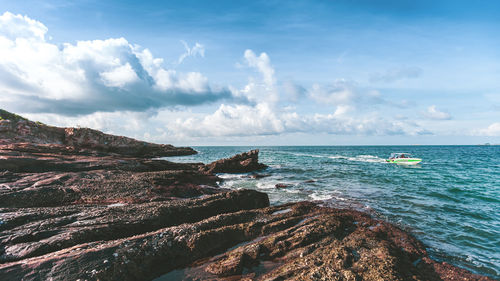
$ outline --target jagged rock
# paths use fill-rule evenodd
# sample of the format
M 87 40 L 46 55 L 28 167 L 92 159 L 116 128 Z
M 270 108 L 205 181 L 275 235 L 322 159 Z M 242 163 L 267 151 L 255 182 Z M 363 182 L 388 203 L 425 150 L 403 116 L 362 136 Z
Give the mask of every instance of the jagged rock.
M 222 159 L 213 162 L 202 167 L 201 170 L 208 173 L 246 173 L 261 170 L 267 168 L 267 165 L 258 162 L 258 158 L 259 150 L 251 150 L 251 151 L 238 154 L 230 158 Z

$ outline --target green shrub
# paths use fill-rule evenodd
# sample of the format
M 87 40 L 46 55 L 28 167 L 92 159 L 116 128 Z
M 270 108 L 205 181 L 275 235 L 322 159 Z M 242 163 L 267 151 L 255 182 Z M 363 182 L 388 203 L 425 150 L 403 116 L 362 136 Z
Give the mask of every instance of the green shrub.
M 23 117 L 13 113 L 11 113 L 7 111 L 0 109 L 0 120 L 6 119 L 9 120 L 17 122 L 18 121 L 23 120 L 27 120 L 27 119 Z

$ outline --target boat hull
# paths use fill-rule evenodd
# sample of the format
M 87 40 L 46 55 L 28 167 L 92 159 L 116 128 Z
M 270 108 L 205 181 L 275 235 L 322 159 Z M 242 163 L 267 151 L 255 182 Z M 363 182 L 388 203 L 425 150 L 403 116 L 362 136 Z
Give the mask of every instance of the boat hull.
M 421 162 L 422 160 L 418 158 L 397 158 L 395 159 L 387 159 L 386 161 L 390 163 L 408 165 L 415 165 Z

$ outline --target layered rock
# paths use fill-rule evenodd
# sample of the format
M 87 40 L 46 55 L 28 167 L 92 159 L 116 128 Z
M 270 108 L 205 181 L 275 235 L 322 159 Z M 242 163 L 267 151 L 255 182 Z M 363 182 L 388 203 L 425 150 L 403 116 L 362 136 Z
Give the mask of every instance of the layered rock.
M 248 190 L 233 191 L 219 188 L 217 182 L 222 181 L 214 173 L 248 173 L 266 168 L 258 161 L 258 149 L 205 165 L 201 163 L 183 164 L 149 158 L 167 155 L 191 154 L 194 150 L 145 143 L 126 138 L 107 135 L 90 129 L 68 129 L 51 127 L 0 110 L 0 280 L 169 280 L 233 280 L 243 278 L 257 280 L 490 280 L 444 263 L 438 263 L 428 257 L 424 245 L 407 233 L 392 225 L 356 211 L 322 207 L 310 202 L 303 202 L 271 207 L 266 193 Z M 256 179 L 268 174 L 248 174 Z
M 131 227 L 120 220 L 113 219 L 118 213 L 125 212 L 130 216 L 137 211 L 107 209 L 101 212 L 108 214 L 100 216 L 106 228 L 117 227 L 111 231 L 95 231 L 91 234 L 84 230 L 94 220 L 73 220 L 67 218 L 73 214 L 61 214 L 59 226 L 46 226 L 47 238 L 41 236 L 34 239 L 52 239 L 54 247 L 51 253 L 0 265 L 0 276 L 10 279 L 39 280 L 43 279 L 62 280 L 149 280 L 159 277 L 159 280 L 233 280 L 243 278 L 250 280 L 490 280 L 442 263 L 438 263 L 430 259 L 421 243 L 403 231 L 385 222 L 372 219 L 366 214 L 355 211 L 319 207 L 312 203 L 298 203 L 281 206 L 261 208 L 269 204 L 265 195 L 258 192 L 238 191 L 196 200 L 188 200 L 190 209 L 200 209 L 190 217 L 182 207 L 173 212 L 171 206 L 162 206 L 163 211 L 154 211 L 155 219 L 144 216 L 135 216 L 128 218 L 144 227 L 143 234 L 132 236 L 140 227 Z M 73 243 L 68 243 L 65 236 L 56 230 L 64 225 L 82 229 L 75 233 Z M 229 203 L 229 208 L 216 209 Z M 118 234 L 129 237 L 116 239 Z M 58 247 L 64 249 L 54 252 Z M 204 202 L 208 207 L 200 206 Z M 16 253 L 25 253 L 17 249 Z
M 239 154 L 232 157 L 218 160 L 204 166 L 201 170 L 210 173 L 245 173 L 252 172 L 260 170 L 267 168 L 267 165 L 260 163 L 258 159 L 259 150 L 251 150 L 251 151 Z
M 96 130 L 85 128 L 63 128 L 48 126 L 39 122 L 33 122 L 22 117 L 0 109 L 0 145 L 4 145 L 9 144 L 17 150 L 23 149 L 23 144 L 39 151 L 45 151 L 49 152 L 70 150 L 68 151 L 89 150 L 96 152 L 115 153 L 122 155 L 147 158 L 154 157 L 186 155 L 194 154 L 197 152 L 191 148 L 185 147 L 175 147 L 171 145 L 155 144 L 136 140 L 131 138 L 106 134 Z

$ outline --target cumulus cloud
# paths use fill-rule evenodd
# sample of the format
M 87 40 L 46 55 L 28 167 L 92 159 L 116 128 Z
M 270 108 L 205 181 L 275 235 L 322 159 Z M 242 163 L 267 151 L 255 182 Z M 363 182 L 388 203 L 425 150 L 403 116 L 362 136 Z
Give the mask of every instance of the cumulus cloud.
M 283 107 L 276 103 L 279 98 L 279 93 L 276 88 L 275 71 L 267 54 L 261 53 L 258 57 L 252 50 L 245 50 L 244 57 L 247 66 L 253 68 L 261 74 L 260 80 L 250 77 L 248 84 L 237 92 L 241 95 L 246 96 L 251 100 L 257 102 L 253 105 L 221 105 L 214 113 L 203 116 L 191 117 L 183 119 L 179 118 L 174 122 L 167 124 L 167 130 L 177 138 L 199 137 L 197 138 L 224 136 L 228 137 L 266 135 L 276 135 L 290 133 L 322 133 L 352 135 L 383 135 L 406 134 L 419 134 L 426 133 L 413 123 L 409 125 L 403 121 L 388 121 L 375 115 L 363 116 L 357 115 L 353 117 L 348 114 L 360 103 L 372 104 L 385 102 L 376 91 L 360 91 L 353 83 L 342 80 L 338 80 L 332 85 L 325 87 L 316 85 L 309 91 L 312 98 L 323 104 L 332 104 L 337 107 L 332 114 L 299 114 L 288 107 Z M 283 84 L 285 91 L 292 95 L 301 96 L 306 94 L 306 90 L 302 87 L 291 82 Z
M 7 12 L 0 16 L 0 92 L 0 103 L 9 109 L 24 112 L 50 112 L 70 115 L 87 114 L 100 111 L 116 111 L 120 110 L 137 111 L 179 105 L 195 105 L 213 102 L 222 99 L 231 100 L 235 98 L 229 89 L 210 85 L 207 78 L 198 72 L 180 73 L 163 67 L 163 59 L 154 57 L 149 50 L 130 43 L 124 38 L 86 41 L 79 41 L 75 44 L 65 43 L 61 45 L 53 44 L 46 39 L 48 28 L 40 22 L 27 17 Z M 193 48 L 187 47 L 187 56 L 204 55 L 204 47 L 197 43 Z
M 202 57 L 206 56 L 205 55 L 205 49 L 203 45 L 197 42 L 195 44 L 193 47 L 189 47 L 189 46 L 185 41 L 181 41 L 185 48 L 185 53 L 184 53 L 180 56 L 178 60 L 178 64 L 180 64 L 188 57 L 194 57 L 198 55 Z
M 382 73 L 373 73 L 370 78 L 370 81 L 375 83 L 380 82 L 390 83 L 405 79 L 410 79 L 417 78 L 421 76 L 423 72 L 421 68 L 417 67 L 402 67 L 398 68 L 395 68 Z
M 448 120 L 452 119 L 451 115 L 449 113 L 438 110 L 435 105 L 430 105 L 425 113 L 423 113 L 424 116 L 430 119 L 437 120 Z
M 274 75 L 275 71 L 270 62 L 269 56 L 263 52 L 258 56 L 251 50 L 247 49 L 244 54 L 244 58 L 246 59 L 248 66 L 256 68 L 262 75 L 265 84 L 270 87 L 275 84 L 275 79 Z
M 280 97 L 276 84 L 275 71 L 271 64 L 269 56 L 265 53 L 261 53 L 258 57 L 252 50 L 246 50 L 244 53 L 244 57 L 246 66 L 256 71 L 261 75 L 257 78 L 251 76 L 247 85 L 236 93 L 247 98 L 254 103 L 261 103 L 274 104 L 279 101 Z
M 495 122 L 497 123 L 493 123 L 486 128 L 478 129 L 479 130 L 474 130 L 472 134 L 474 135 L 483 136 L 500 136 L 500 122 Z
M 390 105 L 377 91 L 361 88 L 352 81 L 338 80 L 329 85 L 315 84 L 307 89 L 291 81 L 279 84 L 270 58 L 265 52 L 259 54 L 247 49 L 242 56 L 246 67 L 254 71 L 248 78 L 248 83 L 240 87 L 220 87 L 210 84 L 208 78 L 197 72 L 181 73 L 165 67 L 163 59 L 155 57 L 149 50 L 130 43 L 124 38 L 115 38 L 103 40 L 79 41 L 74 44 L 53 44 L 47 38 L 48 28 L 41 23 L 25 16 L 4 13 L 0 18 L 0 103 L 3 107 L 25 114 L 30 118 L 50 124 L 65 126 L 81 125 L 120 134 L 157 141 L 212 137 L 266 136 L 293 133 L 321 133 L 351 135 L 372 135 L 421 134 L 429 133 L 404 118 L 389 120 L 385 116 L 381 117 L 370 107 L 375 104 Z M 198 43 L 191 47 L 183 41 L 186 51 L 176 62 L 182 64 L 188 57 L 205 56 L 205 47 Z M 202 112 L 192 112 L 193 107 L 179 112 L 174 109 L 178 105 L 198 105 L 225 101 L 209 114 L 206 106 Z M 324 110 L 320 113 L 304 111 L 302 107 L 298 108 L 287 106 L 286 101 L 306 102 Z M 434 114 L 443 113 L 434 108 Z
M 300 132 L 307 133 L 322 133 L 348 135 L 399 135 L 408 134 L 413 135 L 430 133 L 422 130 L 417 126 L 408 124 L 402 121 L 389 121 L 377 116 L 351 117 L 336 112 L 332 114 L 322 114 L 302 115 L 295 112 L 289 112 L 271 107 L 267 104 L 259 104 L 255 106 L 243 105 L 230 106 L 221 105 L 217 111 L 213 113 L 200 118 L 179 119 L 167 125 L 168 130 L 177 137 L 184 138 L 191 137 L 236 136 L 275 135 Z

